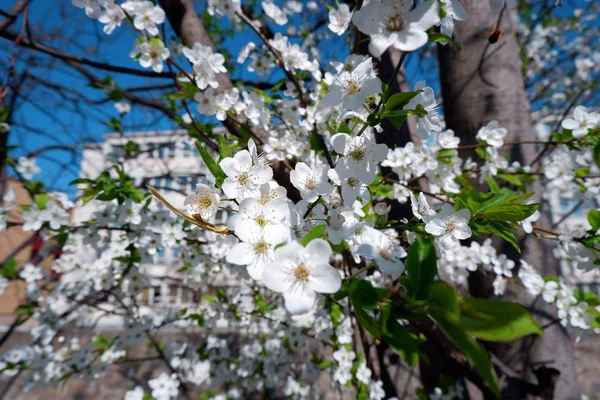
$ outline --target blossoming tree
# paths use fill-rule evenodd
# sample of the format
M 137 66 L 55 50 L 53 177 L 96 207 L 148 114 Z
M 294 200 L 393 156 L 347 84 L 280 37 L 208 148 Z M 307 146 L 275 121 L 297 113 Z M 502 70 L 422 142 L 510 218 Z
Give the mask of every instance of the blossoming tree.
M 317 2 L 208 0 L 202 19 L 190 0 L 72 0 L 73 5 L 108 36 L 125 29 L 135 33 L 129 65 L 119 66 L 74 56 L 40 44 L 27 34 L 27 1 L 18 1 L 0 24 L 0 36 L 65 62 L 113 100 L 119 115 L 109 125 L 124 134 L 123 120 L 133 107 L 151 107 L 188 131 L 210 176 L 178 205 L 168 201 L 165 188 L 137 187 L 123 164 L 141 151 L 132 141 L 96 179 L 75 179 L 81 196 L 75 201 L 31 179 L 41 171 L 33 157 L 18 157 L 6 146 L 16 102 L 3 101 L 18 88 L 11 79 L 2 93 L 0 165 L 22 181 L 33 202 L 21 206 L 7 185 L 1 186 L 0 231 L 18 226 L 46 238 L 42 254 L 19 267 L 11 256 L 1 262 L 0 289 L 15 280 L 26 283 L 27 299 L 0 345 L 24 322 L 35 319 L 32 344 L 8 349 L 0 355 L 0 373 L 11 379 L 20 377 L 25 390 L 38 386 L 56 387 L 75 377 L 101 380 L 117 366 L 160 361 L 150 379 L 140 380 L 121 396 L 127 399 L 319 398 L 329 392 L 362 399 L 380 399 L 404 396 L 391 371 L 400 364 L 420 367 L 419 398 L 464 398 L 468 396 L 487 398 L 569 398 L 580 395 L 569 341 L 559 326 L 575 332 L 600 330 L 600 301 L 595 293 L 574 287 L 557 275 L 559 260 L 590 272 L 600 266 L 600 209 L 589 210 L 587 229 L 570 232 L 551 227 L 546 195 L 553 191 L 569 191 L 593 200 L 599 195 L 600 116 L 591 103 L 598 78 L 597 53 L 578 57 L 578 78 L 561 85 L 525 74 L 546 74 L 538 50 L 544 47 L 542 29 L 565 33 L 576 28 L 559 18 L 536 25 L 538 11 L 550 19 L 552 3 L 540 10 L 523 6 L 527 30 L 518 27 L 515 1 L 420 0 L 373 0 L 324 5 Z M 152 308 L 141 296 L 150 281 L 144 266 L 162 248 L 182 247 L 183 267 L 176 271 L 181 286 L 201 288 L 202 300 L 189 307 Z M 168 79 L 161 99 L 140 96 L 92 73 L 84 67 Z M 431 59 L 437 45 L 444 113 L 442 118 L 433 83 L 420 81 L 410 90 L 400 79 L 409 61 Z M 563 94 L 536 108 L 554 125 L 544 139 L 533 136 L 528 93 L 536 105 L 551 89 Z M 73 326 L 94 327 L 115 315 L 124 328 L 83 341 L 67 335 Z M 159 335 L 166 330 L 197 333 L 203 342 L 162 342 Z M 214 39 L 233 26 L 243 44 L 236 54 Z M 62 253 L 51 264 L 52 278 L 38 266 L 40 258 L 58 248 Z M 96 207 L 90 219 L 74 224 L 68 214 L 90 205 Z M 232 68 L 262 81 L 233 82 Z M 151 357 L 136 358 L 136 348 L 148 346 Z M 214 220 L 219 210 L 229 212 L 225 224 Z M 23 28 L 19 34 L 9 29 L 20 18 Z M 543 361 L 548 351 L 555 351 L 556 360 Z M 553 49 L 567 44 L 558 39 Z

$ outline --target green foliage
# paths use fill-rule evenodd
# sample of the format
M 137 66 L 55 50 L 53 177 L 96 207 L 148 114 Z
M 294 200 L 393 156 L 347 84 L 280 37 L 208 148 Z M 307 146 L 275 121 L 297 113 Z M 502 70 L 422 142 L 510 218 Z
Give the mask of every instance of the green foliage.
M 210 153 L 201 145 L 199 141 L 196 141 L 196 146 L 202 159 L 206 165 L 209 170 L 215 178 L 215 186 L 220 188 L 225 180 L 226 176 L 221 168 L 215 161 L 212 157 Z
M 419 361 L 419 354 L 418 343 L 414 336 L 394 318 L 394 314 L 391 305 L 386 305 L 382 309 L 378 319 L 379 329 L 383 340 L 406 361 L 409 366 L 413 366 Z
M 322 224 L 314 227 L 304 236 L 300 242 L 301 245 L 305 247 L 309 243 L 313 240 L 318 238 L 322 238 L 327 228 L 326 224 Z
M 370 282 L 365 280 L 353 278 L 350 281 L 348 289 L 349 295 L 353 304 L 362 308 L 370 310 L 376 310 L 379 302 L 379 297 L 377 292 Z
M 392 110 L 403 110 L 404 107 L 409 104 L 410 101 L 420 93 L 423 91 L 421 89 L 416 91 L 408 92 L 402 92 L 396 93 L 389 97 L 385 105 L 385 110 L 391 111 Z
M 118 166 L 114 166 L 114 170 L 117 172 L 118 178 L 114 179 L 108 171 L 103 171 L 95 181 L 90 179 L 77 179 L 69 183 L 73 185 L 79 184 L 88 185 L 84 190 L 82 198 L 84 205 L 95 198 L 101 201 L 110 201 L 116 199 L 120 205 L 127 199 L 130 199 L 137 204 L 145 199 L 144 193 L 140 190 L 134 187 L 132 178 L 128 175 Z
M 452 45 L 457 52 L 461 51 L 461 46 L 456 42 L 449 36 L 441 33 L 430 30 L 428 33 L 429 38 L 428 39 L 429 42 L 442 43 L 447 43 L 452 44 Z
M 406 286 L 408 295 L 417 299 L 425 298 L 428 286 L 433 282 L 437 273 L 437 260 L 432 240 L 420 237 L 418 237 L 409 249 L 407 258 L 405 263 L 408 280 L 410 284 Z
M 596 231 L 600 230 L 600 210 L 597 210 L 593 209 L 589 211 L 587 218 L 592 230 Z
M 428 293 L 428 297 L 430 305 L 430 315 L 444 333 L 459 349 L 467 358 L 470 363 L 485 381 L 492 392 L 500 399 L 500 390 L 497 377 L 493 368 L 489 355 L 485 349 L 466 333 L 460 322 L 459 303 L 458 296 L 452 287 L 443 281 L 438 281 L 431 285 Z
M 495 301 L 475 298 L 463 297 L 459 297 L 460 318 L 461 324 L 468 333 L 480 339 L 490 341 L 498 341 L 502 342 L 514 340 L 523 336 L 534 334 L 543 335 L 543 331 L 528 311 L 520 305 L 515 303 L 500 301 Z
M 539 204 L 518 204 L 531 196 L 530 194 L 521 195 L 507 188 L 500 188 L 495 181 L 488 179 L 491 192 L 488 193 L 478 192 L 466 181 L 461 182 L 467 187 L 456 198 L 457 208 L 466 208 L 470 210 L 472 214 L 470 226 L 474 234 L 487 233 L 493 234 L 499 236 L 510 243 L 520 252 L 518 242 L 513 231 L 521 229 L 510 222 L 519 222 L 531 216 L 538 208 Z
M 219 147 L 219 162 L 225 158 L 232 157 L 233 157 L 232 147 L 227 140 L 224 135 L 220 134 L 219 134 L 217 135 L 216 135 Z
M 10 280 L 14 279 L 18 277 L 17 265 L 16 261 L 14 257 L 10 257 L 0 268 L 0 275 L 4 277 L 9 280 Z

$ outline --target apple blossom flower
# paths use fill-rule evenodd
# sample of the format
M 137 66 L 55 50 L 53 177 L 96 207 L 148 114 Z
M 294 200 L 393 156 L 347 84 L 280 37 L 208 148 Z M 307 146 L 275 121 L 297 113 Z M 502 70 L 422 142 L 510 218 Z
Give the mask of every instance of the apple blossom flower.
M 450 129 L 444 131 L 439 133 L 437 138 L 439 146 L 445 149 L 456 149 L 460 142 L 460 138 L 454 136 L 454 131 Z
M 595 112 L 588 112 L 584 106 L 577 106 L 574 110 L 572 118 L 568 118 L 562 121 L 561 126 L 565 129 L 572 130 L 573 137 L 578 139 L 583 137 L 588 134 L 589 130 L 597 127 L 600 123 L 600 114 Z
M 441 0 L 443 4 L 442 6 L 445 10 L 446 14 L 444 18 L 439 22 L 436 25 L 440 26 L 440 32 L 451 37 L 452 37 L 454 29 L 454 21 L 464 21 L 468 19 L 469 15 L 463 7 L 458 0 Z M 442 42 L 441 45 L 446 45 L 448 42 Z
M 416 109 L 418 105 L 422 106 L 428 114 L 422 117 L 419 116 L 417 122 L 417 135 L 420 139 L 425 140 L 429 138 L 431 131 L 440 132 L 442 129 L 442 124 L 437 110 L 438 104 L 435 98 L 435 94 L 432 88 L 425 86 L 425 81 L 420 81 L 415 84 L 414 89 L 416 91 L 421 90 L 421 92 L 410 101 L 404 108 L 404 110 L 411 110 Z
M 375 178 L 377 170 L 377 164 L 386 158 L 388 151 L 388 147 L 384 144 L 377 144 L 364 135 L 353 137 L 345 133 L 337 133 L 330 138 L 330 142 L 334 150 L 343 157 L 338 161 L 338 165 L 342 168 L 352 172 L 358 180 L 366 184 L 371 184 Z
M 483 140 L 489 145 L 495 148 L 503 147 L 504 142 L 504 138 L 508 132 L 506 128 L 499 127 L 498 121 L 492 120 L 486 125 L 480 128 L 476 136 L 477 139 Z
M 157 400 L 169 400 L 172 398 L 177 398 L 179 391 L 179 387 L 180 383 L 177 378 L 177 374 L 168 375 L 165 371 L 159 377 L 148 381 L 148 386 L 152 389 L 151 396 Z
M 72 4 L 76 7 L 84 9 L 87 16 L 91 18 L 98 19 L 101 15 L 101 8 L 97 0 L 72 0 Z
M 129 103 L 125 101 L 114 102 L 114 106 L 118 113 L 122 115 L 129 113 L 130 113 L 132 108 L 130 103 Z
M 203 220 L 208 221 L 215 215 L 218 209 L 220 198 L 219 194 L 214 189 L 207 185 L 202 183 L 197 183 L 195 192 L 187 196 L 184 201 L 184 206 L 188 205 L 192 208 L 192 212 L 200 215 Z
M 105 34 L 110 35 L 116 28 L 121 26 L 122 22 L 126 17 L 126 16 L 121 7 L 115 5 L 110 7 L 106 8 L 105 12 L 98 18 L 98 21 L 104 24 L 103 30 Z
M 353 69 L 340 71 L 334 82 L 329 88 L 329 92 L 325 95 L 321 101 L 322 106 L 333 107 L 342 104 L 343 110 L 356 111 L 362 108 L 366 100 L 367 96 L 381 93 L 381 80 L 378 78 L 373 66 L 372 58 L 368 58 L 359 64 Z
M 289 237 L 289 229 L 285 226 L 281 224 L 267 225 L 263 228 L 254 220 L 242 220 L 236 226 L 236 234 L 241 241 L 234 246 L 226 256 L 227 262 L 239 265 L 246 265 L 248 273 L 252 279 L 258 280 L 262 280 L 264 266 L 273 259 L 274 250 L 276 245 L 286 241 Z
M 268 17 L 272 19 L 275 23 L 279 25 L 284 25 L 288 23 L 288 19 L 285 13 L 275 4 L 274 4 L 272 0 L 262 0 L 262 6 L 263 10 Z
M 394 279 L 398 278 L 404 271 L 404 264 L 401 259 L 407 256 L 406 250 L 388 236 L 379 230 L 369 227 L 365 227 L 366 237 L 363 243 L 358 248 L 356 252 L 364 257 L 375 261 L 382 272 L 389 275 Z
M 36 158 L 19 157 L 16 169 L 17 172 L 22 175 L 23 178 L 29 180 L 33 178 L 33 176 L 38 174 L 42 171 L 37 165 Z
M 250 153 L 246 150 L 242 150 L 233 157 L 224 158 L 219 164 L 227 177 L 224 182 L 222 188 L 226 196 L 240 200 L 253 195 L 260 195 L 260 186 L 272 179 L 273 175 L 272 169 L 266 165 L 254 164 Z
M 161 7 L 154 5 L 154 3 L 150 1 L 140 1 L 136 6 L 134 12 L 134 24 L 135 28 L 141 31 L 147 31 L 149 35 L 156 36 L 159 34 L 159 30 L 157 26 L 163 23 L 165 19 L 165 12 Z
M 427 223 L 433 219 L 438 214 L 432 209 L 423 193 L 419 193 L 418 198 L 415 198 L 414 194 L 411 191 L 410 195 L 411 205 L 413 215 L 419 219 Z
M 145 68 L 152 67 L 153 70 L 158 73 L 162 72 L 163 68 L 163 61 L 170 57 L 170 53 L 169 49 L 165 47 L 163 41 L 157 38 L 153 38 L 146 42 L 139 44 L 139 53 L 141 54 L 139 58 L 140 65 Z
M 439 12 L 439 2 L 435 0 L 427 0 L 421 2 L 411 11 L 412 1 L 402 0 L 373 0 L 354 13 L 353 22 L 361 32 L 370 36 L 369 51 L 373 56 L 378 58 L 391 46 L 402 51 L 414 51 L 427 43 L 428 37 L 426 31 L 440 21 Z
M 331 9 L 328 16 L 329 20 L 328 28 L 334 33 L 338 35 L 341 35 L 347 30 L 352 19 L 353 14 L 347 4 L 342 3 L 337 10 Z
M 294 170 L 290 172 L 290 180 L 296 189 L 298 189 L 303 199 L 309 202 L 313 202 L 317 200 L 319 195 L 324 195 L 329 193 L 333 190 L 333 186 L 328 181 L 328 175 L 329 167 L 325 164 L 317 166 L 317 168 L 313 170 L 307 164 L 300 162 L 295 165 Z
M 341 278 L 339 272 L 329 264 L 329 259 L 332 255 L 331 247 L 325 240 L 317 238 L 308 243 L 305 248 L 297 242 L 292 242 L 275 250 L 273 260 L 264 267 L 263 280 L 265 286 L 276 292 L 282 293 L 285 300 L 286 309 L 292 314 L 304 314 L 312 308 L 316 298 L 316 293 L 335 293 L 341 288 Z
M 425 224 L 425 231 L 435 236 L 438 243 L 447 251 L 458 244 L 460 240 L 469 238 L 472 234 L 471 230 L 468 224 L 471 216 L 469 209 L 462 209 L 455 212 L 453 206 L 449 204 L 445 204 L 439 214 Z

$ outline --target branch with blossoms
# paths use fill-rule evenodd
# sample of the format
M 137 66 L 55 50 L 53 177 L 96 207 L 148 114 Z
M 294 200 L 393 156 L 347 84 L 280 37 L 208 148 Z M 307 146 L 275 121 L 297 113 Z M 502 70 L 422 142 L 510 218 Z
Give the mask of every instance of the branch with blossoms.
M 27 374 L 27 385 L 62 383 L 73 376 L 103 377 L 111 366 L 134 360 L 133 349 L 148 343 L 169 370 L 129 392 L 130 398 L 191 396 L 192 386 L 214 398 L 213 387 L 233 398 L 254 395 L 318 396 L 317 377 L 323 371 L 332 375 L 332 390 L 359 398 L 382 399 L 386 394 L 368 350 L 369 338 L 386 344 L 410 366 L 425 361 L 422 350 L 427 340 L 445 351 L 459 372 L 488 396 L 500 397 L 503 389 L 497 374 L 515 376 L 490 355 L 481 342 L 503 342 L 543 333 L 544 329 L 521 304 L 468 297 L 458 289 L 472 273 L 479 272 L 493 278 L 494 294 L 504 294 L 508 283 L 519 283 L 530 294 L 558 307 L 560 324 L 585 331 L 600 328 L 600 301 L 595 294 L 571 287 L 559 277 L 543 277 L 524 261 L 519 266 L 491 246 L 491 235 L 520 250 L 518 235 L 544 233 L 559 241 L 555 256 L 591 270 L 599 263 L 600 219 L 597 211 L 588 213 L 589 231 L 563 234 L 532 225 L 539 216 L 540 204 L 528 204 L 527 182 L 540 178 L 549 192 L 575 186 L 581 193 L 597 193 L 599 115 L 579 105 L 549 141 L 503 142 L 508 131 L 492 120 L 477 131 L 478 144 L 462 146 L 451 130 L 444 130 L 433 88 L 419 81 L 413 91 L 391 94 L 389 84 L 380 80 L 372 56 L 354 54 L 323 67 L 310 44 L 279 32 L 269 39 L 236 0 L 208 1 L 209 15 L 243 21 L 263 43 L 244 46 L 237 60 L 249 72 L 268 76 L 277 67 L 286 78 L 266 89 L 232 87 L 224 55 L 214 49 L 189 1 L 176 1 L 184 9 L 170 9 L 198 29 L 187 31 L 170 14 L 150 1 L 73 1 L 110 34 L 126 22 L 138 33 L 131 56 L 152 77 L 173 77 L 172 107 L 138 98 L 140 102 L 174 117 L 179 106 L 188 114 L 193 101 L 200 116 L 178 121 L 190 131 L 209 177 L 178 203 L 167 192 L 148 186 L 151 195 L 137 188 L 121 160 L 97 177 L 75 180 L 83 194 L 78 205 L 33 183 L 27 185 L 34 203 L 23 207 L 6 195 L 0 212 L 0 227 L 39 231 L 49 243 L 59 243 L 63 251 L 50 268 L 61 277 L 50 287 L 48 274 L 32 263 L 17 271 L 15 260 L 7 260 L 0 270 L 0 287 L 18 278 L 26 282 L 28 302 L 18 309 L 23 318 L 36 318 L 35 346 L 7 351 L 0 360 L 2 374 Z M 412 7 L 411 2 L 374 1 L 351 10 L 346 4 L 330 10 L 328 29 L 341 36 L 351 27 L 369 38 L 369 53 L 377 59 L 391 47 L 402 52 L 394 77 L 412 52 L 436 42 L 456 46 L 452 39 L 453 23 L 469 17 L 457 1 L 425 0 Z M 63 344 L 53 339 L 70 328 L 67 316 L 90 327 L 120 315 L 124 332 L 108 338 L 99 334 L 86 344 L 69 337 Z M 409 116 L 415 118 L 421 143 L 392 148 L 379 142 L 382 120 L 400 128 Z M 551 153 L 541 149 L 538 168 L 507 163 L 503 149 L 527 143 L 554 147 Z M 171 296 L 170 276 L 204 290 L 201 301 L 183 302 L 182 290 L 175 305 L 154 304 L 153 298 Z M 305 6 L 291 1 L 282 8 L 271 0 L 260 3 L 266 20 L 282 27 Z M 180 52 L 189 65 L 180 64 L 158 29 L 167 17 L 186 42 Z M 204 343 L 160 343 L 156 334 L 163 328 L 200 332 Z M 99 87 L 108 85 L 79 64 L 128 73 L 133 71 L 57 54 Z M 151 266 L 162 250 L 176 254 L 182 267 L 157 273 Z M 34 159 L 11 160 L 11 166 L 26 182 L 39 172 Z M 412 215 L 400 220 L 390 219 L 390 205 L 409 204 Z M 463 388 L 454 381 L 430 395 L 458 395 Z M 202 121 L 220 120 L 229 131 L 206 130 Z M 229 345 L 222 332 L 242 336 L 238 347 Z M 51 54 L 55 51 L 28 41 L 21 44 Z M 459 150 L 471 150 L 480 159 L 462 158 Z M 398 179 L 381 175 L 381 167 L 389 167 Z M 23 223 L 9 221 L 9 212 L 21 216 Z M 429 191 L 421 191 L 416 182 L 426 179 Z M 73 210 L 81 220 L 70 222 L 67 210 Z M 525 382 L 537 394 L 546 388 Z M 490 4 L 497 11 L 505 2 L 493 0 Z M 122 96 L 132 101 L 138 97 L 126 92 Z M 140 153 L 130 145 L 126 153 Z M 165 61 L 172 72 L 163 72 Z M 96 208 L 86 215 L 85 206 Z M 216 214 L 228 211 L 220 221 Z

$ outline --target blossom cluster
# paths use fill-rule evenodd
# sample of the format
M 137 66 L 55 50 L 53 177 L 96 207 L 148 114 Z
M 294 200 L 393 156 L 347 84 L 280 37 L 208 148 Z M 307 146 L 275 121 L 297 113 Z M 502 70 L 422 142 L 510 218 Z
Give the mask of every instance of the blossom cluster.
M 469 17 L 457 0 L 424 0 L 413 8 L 410 1 L 372 0 L 356 11 L 344 4 L 329 10 L 327 29 L 337 36 L 355 28 L 370 38 L 369 55 L 353 54 L 324 66 L 311 36 L 303 40 L 278 30 L 259 45 L 249 41 L 234 58 L 247 72 L 266 77 L 277 67 L 287 76 L 272 96 L 262 90 L 225 85 L 226 57 L 207 44 L 166 44 L 159 27 L 165 20 L 165 12 L 151 1 L 73 0 L 73 4 L 103 24 L 106 35 L 130 20 L 139 36 L 130 57 L 159 74 L 167 63 L 178 66 L 174 57 L 180 51 L 189 71 L 177 77 L 178 93 L 196 102 L 197 116 L 185 113 L 187 126 L 195 119 L 225 121 L 249 130 L 236 136 L 213 132 L 209 139 L 219 140 L 219 156 L 197 144 L 210 175 L 175 206 L 161 196 L 159 201 L 133 187 L 121 169 L 123 153 L 114 152 L 114 168 L 82 186 L 84 200 L 75 204 L 59 193 L 35 193 L 33 204 L 20 207 L 10 191 L 0 207 L 0 231 L 17 225 L 44 238 L 43 258 L 60 242 L 61 253 L 46 270 L 33 261 L 14 273 L 0 274 L 0 290 L 12 280 L 24 280 L 32 307 L 20 311 L 38 322 L 31 331 L 36 344 L 11 349 L 0 356 L 0 372 L 8 378 L 24 370 L 26 389 L 40 384 L 56 387 L 73 373 L 91 380 L 104 377 L 114 364 L 135 361 L 135 349 L 146 344 L 165 367 L 143 386 L 137 385 L 124 396 L 127 400 L 143 399 L 147 394 L 158 400 L 177 398 L 189 384 L 202 388 L 228 388 L 210 398 L 243 398 L 273 389 L 293 398 L 318 398 L 320 373 L 331 374 L 331 389 L 344 394 L 362 392 L 371 399 L 387 398 L 382 383 L 370 368 L 366 356 L 354 347 L 358 315 L 372 319 L 378 303 L 364 309 L 352 299 L 334 297 L 358 280 L 378 294 L 406 279 L 409 253 L 420 239 L 431 240 L 438 276 L 461 289 L 471 272 L 480 271 L 493 278 L 494 293 L 501 296 L 512 283 L 522 285 L 528 294 L 556 305 L 561 324 L 577 329 L 596 329 L 600 313 L 598 297 L 573 287 L 561 277 L 543 277 L 524 259 L 517 263 L 491 246 L 491 239 L 475 242 L 479 233 L 507 234 L 506 230 L 486 231 L 486 210 L 463 199 L 471 181 L 489 184 L 491 197 L 507 200 L 510 193 L 527 212 L 519 218 L 509 215 L 512 230 L 540 236 L 534 225 L 542 216 L 511 190 L 502 192 L 495 180 L 504 180 L 522 189 L 537 176 L 544 184 L 546 197 L 558 190 L 588 198 L 599 195 L 598 167 L 593 163 L 592 134 L 600 125 L 598 114 L 579 105 L 563 120 L 556 145 L 536 170 L 517 162 L 510 164 L 503 154 L 510 132 L 497 121 L 485 121 L 477 132 L 476 157 L 461 158 L 459 136 L 445 126 L 433 88 L 419 81 L 395 109 L 386 84 L 378 77 L 377 60 L 389 48 L 411 53 L 428 43 L 431 28 L 451 36 L 455 22 Z M 268 19 L 254 22 L 243 13 L 240 0 L 208 0 L 208 14 L 240 23 L 243 19 L 251 31 L 260 32 L 260 24 L 285 25 L 305 9 L 318 10 L 319 3 L 262 1 L 260 7 Z M 589 240 L 599 233 L 584 229 L 550 234 L 556 239 L 555 256 L 585 271 L 597 268 L 600 252 Z M 391 147 L 381 142 L 381 118 L 413 117 L 419 142 Z M 67 333 L 71 324 L 94 327 L 117 320 L 124 329 L 85 343 Z M 202 331 L 201 343 L 174 341 L 163 346 L 155 340 L 161 328 Z M 14 171 L 27 181 L 40 172 L 34 159 L 23 157 L 14 165 Z M 410 201 L 411 216 L 394 221 L 390 210 Z M 166 251 L 173 255 L 173 271 L 153 267 Z M 438 387 L 430 398 L 461 397 L 461 385 L 444 394 Z M 493 10 L 515 5 L 512 1 L 489 0 Z M 177 293 L 175 302 L 154 300 L 172 296 L 172 288 Z M 228 335 L 239 336 L 239 346 L 231 346 Z M 127 102 L 117 107 L 121 115 L 129 111 Z M 408 321 L 392 318 L 399 328 Z

